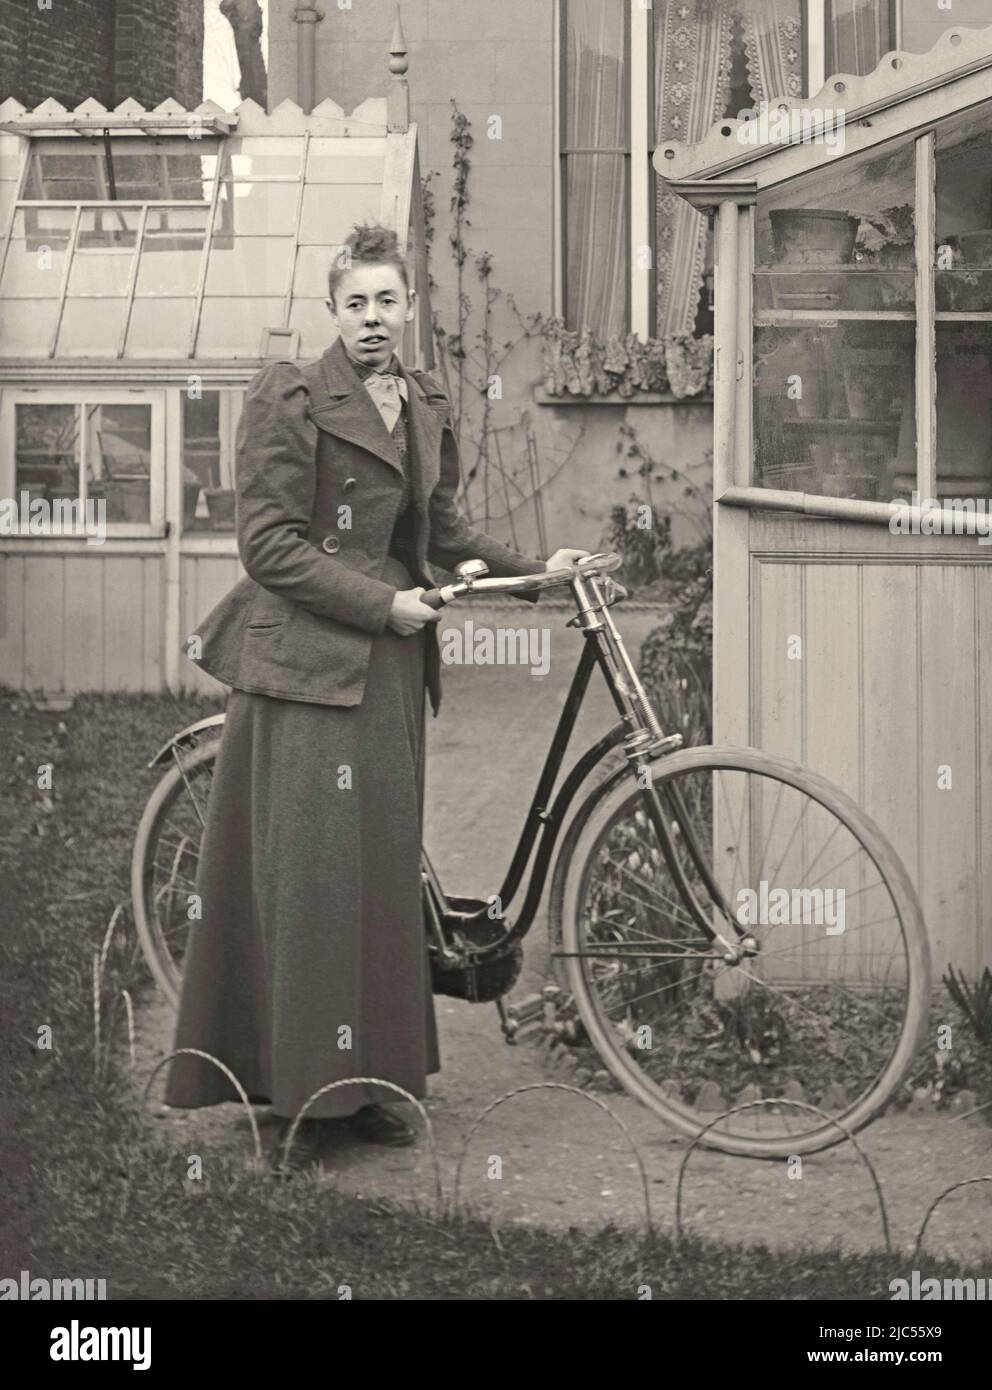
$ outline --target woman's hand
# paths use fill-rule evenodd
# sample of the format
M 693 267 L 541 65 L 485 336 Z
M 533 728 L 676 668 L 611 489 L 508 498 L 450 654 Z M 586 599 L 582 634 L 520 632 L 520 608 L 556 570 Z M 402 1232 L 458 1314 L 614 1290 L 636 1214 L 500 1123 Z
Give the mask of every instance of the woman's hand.
M 569 568 L 574 562 L 591 554 L 590 551 L 582 549 L 562 548 L 554 552 L 546 561 L 546 567 L 548 571 L 564 568 Z
M 441 610 L 432 608 L 420 601 L 420 597 L 426 590 L 421 586 L 408 590 L 397 590 L 387 620 L 387 626 L 394 632 L 402 636 L 412 635 L 420 630 L 429 622 L 437 622 L 441 615 Z

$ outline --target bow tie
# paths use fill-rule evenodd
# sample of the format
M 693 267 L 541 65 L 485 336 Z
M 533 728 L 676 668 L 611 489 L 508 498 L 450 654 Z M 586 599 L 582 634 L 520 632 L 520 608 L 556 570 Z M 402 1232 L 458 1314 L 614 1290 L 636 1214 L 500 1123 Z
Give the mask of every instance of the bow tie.
M 402 401 L 408 400 L 408 392 L 406 382 L 398 373 L 389 371 L 373 371 L 365 377 L 364 384 L 379 412 L 387 428 L 391 433 L 402 411 Z

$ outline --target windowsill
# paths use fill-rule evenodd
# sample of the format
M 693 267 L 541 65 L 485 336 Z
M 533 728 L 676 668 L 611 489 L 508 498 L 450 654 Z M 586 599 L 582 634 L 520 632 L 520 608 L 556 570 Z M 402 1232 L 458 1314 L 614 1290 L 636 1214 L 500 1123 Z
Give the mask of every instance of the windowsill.
M 578 405 L 641 406 L 660 405 L 683 406 L 713 405 L 712 393 L 689 397 L 678 397 L 670 393 L 636 390 L 631 396 L 625 397 L 617 393 L 584 395 L 578 394 L 553 395 L 542 388 L 534 388 L 534 401 L 541 406 L 573 406 Z

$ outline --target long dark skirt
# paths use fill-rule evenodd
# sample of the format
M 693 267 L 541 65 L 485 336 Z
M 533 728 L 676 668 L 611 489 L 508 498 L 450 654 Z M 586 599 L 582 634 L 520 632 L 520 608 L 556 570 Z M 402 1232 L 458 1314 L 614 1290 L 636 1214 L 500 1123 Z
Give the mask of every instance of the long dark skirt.
M 278 1115 L 294 1115 L 312 1093 L 328 1082 L 365 1075 L 392 1081 L 420 1099 L 426 1095 L 426 1077 L 440 1066 L 422 907 L 420 874 L 424 734 L 423 633 L 403 639 L 388 630 L 374 639 L 364 700 L 358 707 L 337 707 L 282 700 L 235 690 L 231 693 L 211 794 L 197 882 L 203 917 L 191 927 L 174 1045 L 207 1051 L 231 1068 L 253 1101 L 268 1101 Z M 187 1055 L 172 1062 L 165 1100 L 174 1107 L 197 1107 L 238 1098 L 217 1067 Z M 310 1117 L 344 1116 L 370 1102 L 399 1102 L 403 1098 L 384 1087 L 353 1085 L 329 1091 L 307 1112 Z M 398 571 L 388 581 L 411 587 Z

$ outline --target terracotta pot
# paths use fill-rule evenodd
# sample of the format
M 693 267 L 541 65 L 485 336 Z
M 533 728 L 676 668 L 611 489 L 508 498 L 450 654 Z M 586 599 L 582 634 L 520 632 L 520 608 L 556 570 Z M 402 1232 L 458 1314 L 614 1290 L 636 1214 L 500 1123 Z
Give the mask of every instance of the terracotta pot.
M 776 209 L 769 213 L 774 245 L 780 260 L 788 263 L 824 267 L 850 263 L 861 220 L 842 211 L 814 209 Z

